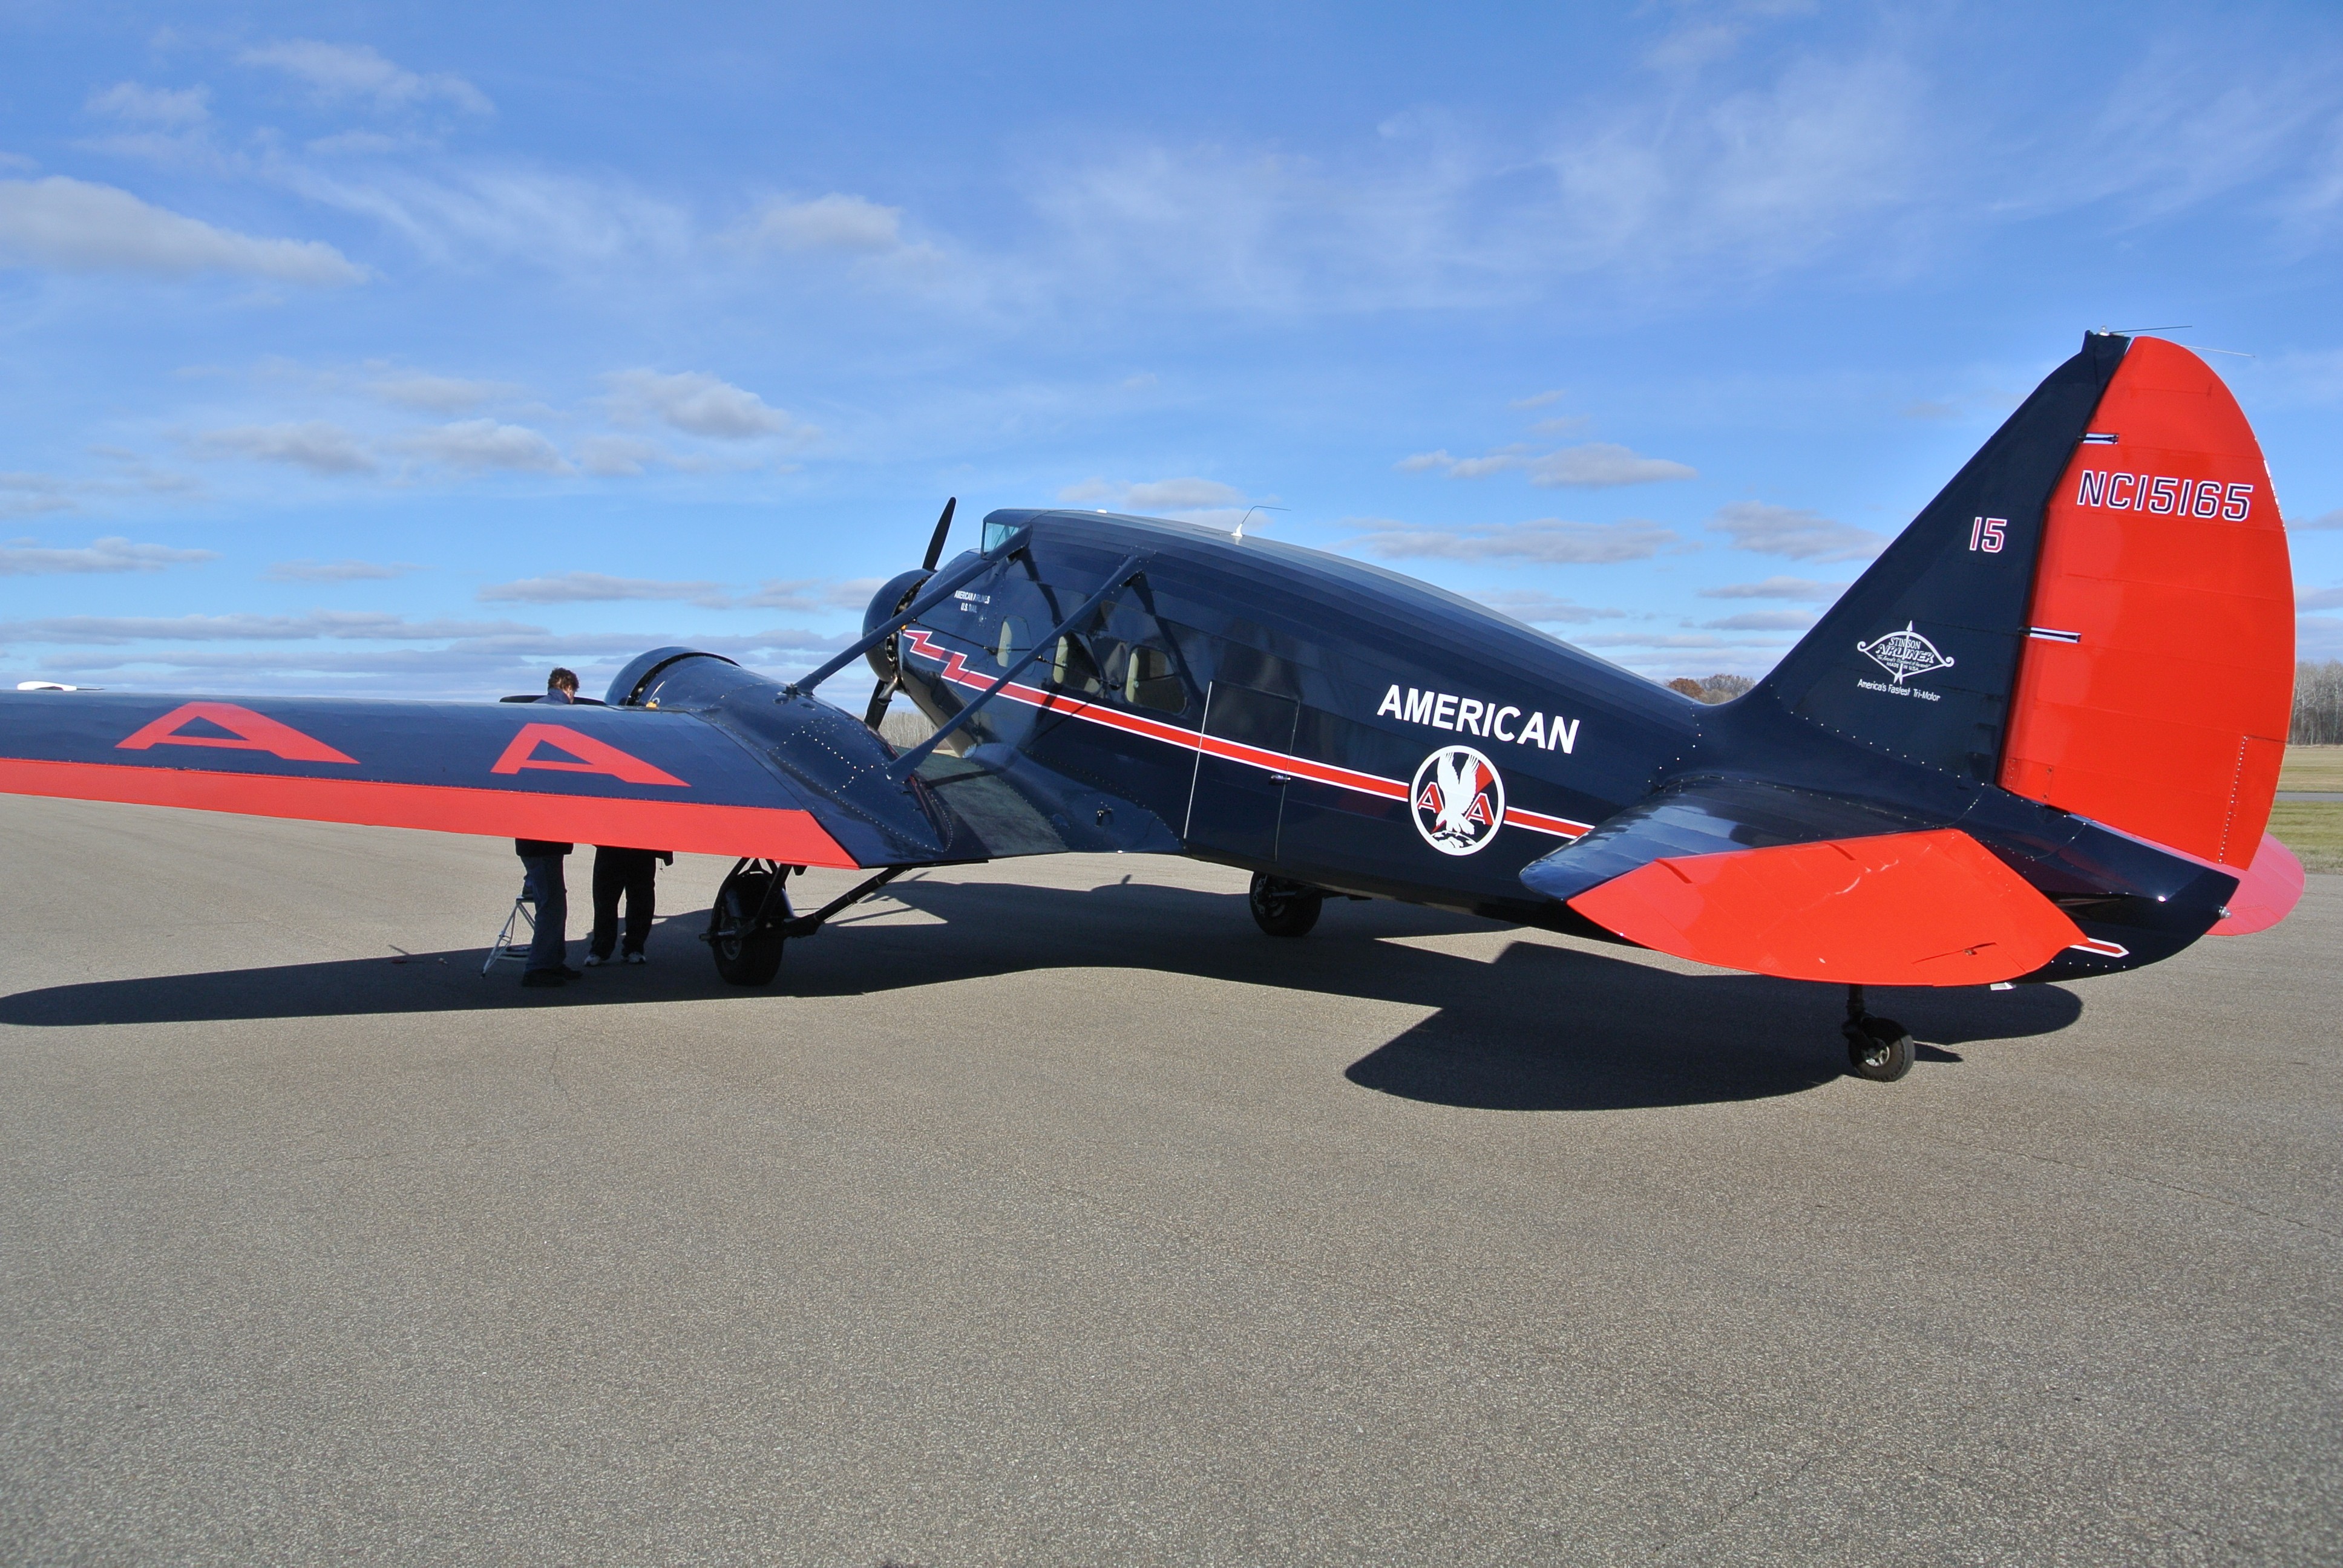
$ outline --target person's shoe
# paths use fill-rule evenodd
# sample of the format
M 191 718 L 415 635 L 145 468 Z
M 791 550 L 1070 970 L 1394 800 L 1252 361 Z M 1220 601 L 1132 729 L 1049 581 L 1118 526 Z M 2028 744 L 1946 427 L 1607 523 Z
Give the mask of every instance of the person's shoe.
M 589 954 L 582 961 L 583 967 L 588 968 L 599 967 L 609 961 L 606 957 L 596 954 Z
M 647 963 L 646 956 L 641 950 L 627 952 L 624 956 L 624 962 L 632 965 L 641 965 Z
M 582 970 L 564 965 L 558 972 L 568 980 L 582 979 Z
M 529 988 L 558 988 L 568 985 L 569 977 L 567 971 L 548 970 L 532 970 L 523 972 L 520 982 L 522 986 Z

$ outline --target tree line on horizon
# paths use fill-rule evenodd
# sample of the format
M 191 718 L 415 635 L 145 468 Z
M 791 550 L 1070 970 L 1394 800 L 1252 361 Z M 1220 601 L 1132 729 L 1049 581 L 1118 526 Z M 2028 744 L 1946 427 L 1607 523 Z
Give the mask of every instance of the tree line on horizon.
M 2299 745 L 2343 745 L 2343 658 L 2298 664 L 2288 743 Z

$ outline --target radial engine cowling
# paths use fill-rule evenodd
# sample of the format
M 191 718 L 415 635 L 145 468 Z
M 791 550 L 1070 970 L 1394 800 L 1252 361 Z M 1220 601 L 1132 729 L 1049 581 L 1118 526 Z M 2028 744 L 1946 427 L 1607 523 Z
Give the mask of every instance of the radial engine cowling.
M 877 591 L 867 608 L 863 624 L 863 635 L 868 636 L 907 608 L 925 582 L 933 575 L 931 571 L 914 568 L 891 578 Z M 865 656 L 871 669 L 881 680 L 894 679 L 900 671 L 898 639 L 890 638 L 874 646 Z

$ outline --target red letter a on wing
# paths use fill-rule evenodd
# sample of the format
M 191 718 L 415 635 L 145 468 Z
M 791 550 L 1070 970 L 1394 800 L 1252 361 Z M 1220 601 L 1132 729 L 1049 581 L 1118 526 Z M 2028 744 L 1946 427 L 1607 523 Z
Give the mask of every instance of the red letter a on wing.
M 523 726 L 491 769 L 492 773 L 513 774 L 524 769 L 609 775 L 629 783 L 689 788 L 687 782 L 608 744 L 565 726 L 533 721 Z M 556 748 L 576 760 L 538 759 L 534 755 L 540 744 Z
M 357 759 L 278 721 L 240 706 L 213 701 L 191 701 L 146 725 L 117 744 L 117 749 L 146 749 L 160 744 L 266 751 L 286 759 L 356 765 Z M 177 733 L 186 723 L 200 719 L 231 733 L 226 736 Z

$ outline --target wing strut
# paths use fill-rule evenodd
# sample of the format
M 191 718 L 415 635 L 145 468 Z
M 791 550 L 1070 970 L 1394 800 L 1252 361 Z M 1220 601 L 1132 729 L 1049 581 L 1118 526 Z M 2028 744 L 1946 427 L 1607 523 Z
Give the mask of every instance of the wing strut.
M 899 758 L 891 770 L 897 779 L 908 778 L 946 737 L 959 729 L 1047 649 L 1097 609 L 1099 606 L 1144 571 L 1148 557 L 1142 554 L 1127 557 L 1112 572 L 1103 585 L 1056 627 L 1035 640 L 1033 646 L 985 690 L 975 697 L 936 732 Z
M 925 590 L 904 608 L 806 676 L 782 689 L 784 698 L 808 695 L 820 684 L 890 638 L 1003 558 L 1023 549 L 1030 539 L 1030 528 L 1022 528 L 963 565 L 932 578 Z

